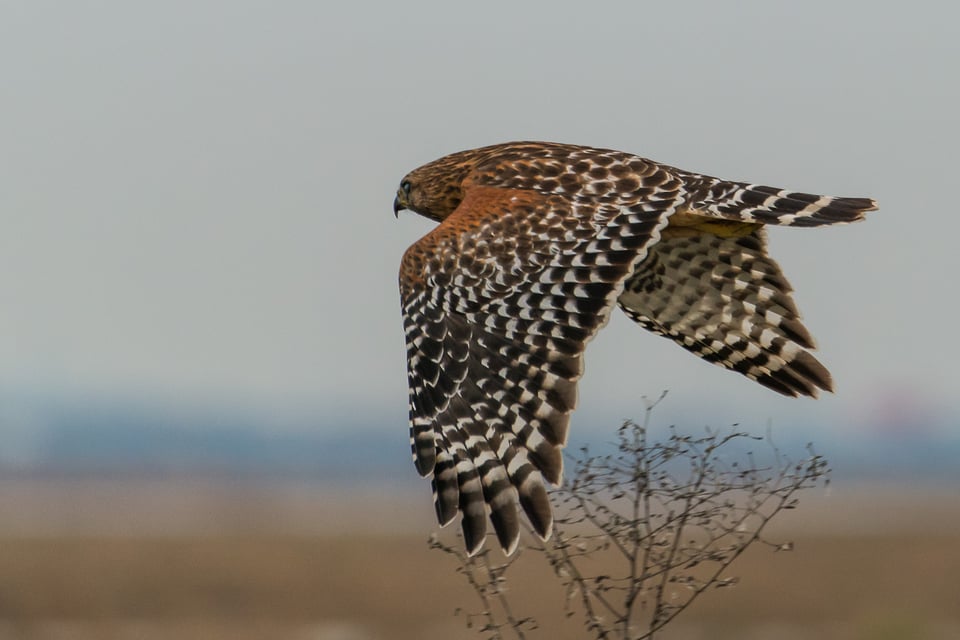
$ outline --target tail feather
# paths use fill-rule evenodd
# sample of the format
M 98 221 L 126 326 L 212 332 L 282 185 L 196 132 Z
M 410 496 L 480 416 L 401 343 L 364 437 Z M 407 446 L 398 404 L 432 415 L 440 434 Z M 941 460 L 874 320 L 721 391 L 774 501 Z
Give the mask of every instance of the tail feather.
M 877 202 L 868 198 L 826 196 L 792 191 L 768 186 L 726 181 L 704 176 L 694 176 L 691 187 L 693 195 L 688 206 L 693 211 L 705 216 L 745 222 L 804 227 L 853 222 L 863 219 L 866 212 L 877 210 Z

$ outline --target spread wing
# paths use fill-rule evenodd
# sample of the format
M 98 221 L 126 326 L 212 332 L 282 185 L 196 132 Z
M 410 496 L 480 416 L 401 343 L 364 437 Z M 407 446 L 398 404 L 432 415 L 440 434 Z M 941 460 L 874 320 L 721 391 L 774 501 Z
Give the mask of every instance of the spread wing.
M 665 238 L 655 245 L 627 282 L 618 304 L 630 317 L 649 330 L 669 338 L 704 359 L 743 374 L 772 389 L 789 396 L 817 395 L 819 389 L 832 390 L 830 373 L 807 349 L 815 348 L 813 339 L 803 324 L 791 294 L 792 288 L 773 259 L 767 255 L 764 229 L 758 228 L 740 237 L 723 237 L 709 233 Z
M 407 351 L 411 440 L 416 467 L 422 476 L 432 475 L 435 506 L 440 524 L 448 524 L 460 511 L 467 552 L 476 553 L 485 538 L 487 511 L 502 548 L 512 553 L 519 537 L 519 504 L 540 536 L 549 537 L 553 521 L 543 480 L 559 484 L 570 415 L 576 403 L 576 384 L 583 370 L 582 355 L 586 342 L 606 323 L 626 279 L 673 212 L 680 183 L 675 182 L 672 189 L 629 206 L 583 196 L 575 198 L 528 189 L 472 186 L 454 214 L 408 250 L 401 265 L 400 284 Z

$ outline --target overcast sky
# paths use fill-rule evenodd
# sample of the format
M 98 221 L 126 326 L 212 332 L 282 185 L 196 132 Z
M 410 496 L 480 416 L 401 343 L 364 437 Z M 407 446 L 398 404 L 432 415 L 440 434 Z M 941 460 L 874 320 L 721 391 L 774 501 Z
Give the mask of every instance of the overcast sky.
M 618 316 L 588 349 L 578 419 L 639 416 L 642 395 L 672 390 L 665 416 L 708 421 L 862 426 L 924 411 L 953 412 L 960 383 L 956 340 L 959 214 L 956 209 L 960 56 L 958 4 L 942 3 L 812 2 L 696 3 L 374 3 L 230 2 L 1 2 L 0 20 L 0 397 L 41 395 L 253 406 L 310 415 L 320 428 L 336 429 L 342 415 L 376 429 L 406 430 L 406 383 L 396 275 L 401 253 L 432 225 L 410 213 L 394 221 L 391 203 L 398 181 L 408 170 L 449 152 L 514 139 L 555 140 L 621 149 L 698 172 L 818 193 L 875 197 L 882 207 L 864 223 L 838 228 L 772 230 L 771 241 L 839 392 L 818 402 L 786 399 L 698 359 Z

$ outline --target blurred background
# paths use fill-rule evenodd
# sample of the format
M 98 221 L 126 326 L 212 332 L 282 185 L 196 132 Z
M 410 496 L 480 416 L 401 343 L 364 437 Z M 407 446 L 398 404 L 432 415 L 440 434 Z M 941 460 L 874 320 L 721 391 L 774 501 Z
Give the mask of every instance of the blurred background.
M 772 437 L 786 453 L 800 455 L 809 441 L 833 463 L 833 484 L 784 522 L 785 532 L 808 542 L 786 559 L 744 558 L 742 585 L 694 608 L 673 638 L 722 637 L 945 638 L 960 637 L 960 379 L 952 323 L 958 315 L 956 238 L 960 222 L 953 205 L 960 105 L 958 13 L 951 3 L 601 3 L 431 3 L 130 2 L 0 2 L 0 638 L 280 637 L 335 639 L 476 637 L 452 611 L 473 604 L 446 558 L 425 549 L 434 525 L 428 483 L 418 478 L 409 457 L 404 354 L 396 276 L 401 254 L 432 225 L 411 213 L 394 220 L 390 201 L 406 171 L 451 151 L 516 139 L 552 140 L 621 149 L 697 172 L 811 192 L 876 198 L 882 208 L 861 224 L 827 230 L 774 229 L 770 248 L 797 290 L 797 299 L 838 391 L 817 401 L 787 399 L 706 363 L 617 315 L 589 348 L 571 446 L 607 442 L 624 418 L 642 418 L 645 398 L 670 391 L 653 416 L 657 429 L 739 426 Z

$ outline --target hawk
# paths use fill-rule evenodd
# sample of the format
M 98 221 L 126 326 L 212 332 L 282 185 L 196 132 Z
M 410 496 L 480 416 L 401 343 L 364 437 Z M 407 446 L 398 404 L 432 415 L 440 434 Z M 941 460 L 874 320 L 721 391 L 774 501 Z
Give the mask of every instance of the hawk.
M 810 352 L 815 342 L 801 321 L 789 284 L 775 261 L 767 255 L 765 225 L 808 227 L 857 221 L 877 206 L 872 199 L 820 196 L 691 173 L 624 152 L 547 142 L 512 142 L 451 154 L 414 170 L 401 179 L 393 210 L 409 209 L 441 224 L 404 252 L 399 277 L 408 367 L 410 435 L 418 474 L 431 477 L 437 518 L 445 526 L 461 512 L 463 536 L 468 553 L 476 553 L 486 538 L 488 516 L 502 549 L 509 555 L 517 547 L 522 509 L 538 536 L 548 539 L 553 524 L 545 482 L 559 484 L 570 416 L 575 407 L 585 345 L 605 324 L 616 306 L 644 328 L 670 339 L 707 361 L 738 372 L 783 395 L 816 397 L 819 390 L 832 390 L 831 374 Z

